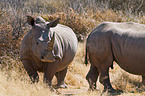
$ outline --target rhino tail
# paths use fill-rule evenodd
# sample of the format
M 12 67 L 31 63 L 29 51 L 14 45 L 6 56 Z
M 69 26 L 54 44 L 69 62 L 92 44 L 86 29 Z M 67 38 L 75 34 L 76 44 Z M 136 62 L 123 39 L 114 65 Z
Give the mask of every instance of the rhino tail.
M 87 46 L 86 47 L 85 59 L 85 63 L 87 66 L 88 62 L 88 56 L 87 52 L 88 54 L 87 50 Z
M 115 58 L 114 53 L 112 47 L 112 43 L 110 43 L 111 45 L 111 50 L 113 58 L 113 61 L 116 61 Z M 115 68 L 113 67 L 113 63 L 112 61 L 111 67 L 110 65 L 111 69 Z

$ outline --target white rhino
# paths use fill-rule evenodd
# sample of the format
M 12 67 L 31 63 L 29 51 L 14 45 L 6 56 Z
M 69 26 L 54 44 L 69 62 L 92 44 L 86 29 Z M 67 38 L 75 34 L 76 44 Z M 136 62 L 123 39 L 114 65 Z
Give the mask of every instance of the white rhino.
M 57 19 L 54 21 L 50 22 L 50 23 L 45 21 L 42 17 L 37 17 L 36 20 L 32 17 L 31 16 L 27 16 L 27 20 L 28 24 L 32 26 L 32 28 L 25 36 L 22 42 L 20 50 L 20 57 L 24 66 L 24 67 L 29 75 L 30 78 L 32 82 L 38 82 L 39 78 L 37 71 L 44 72 L 44 81 L 50 88 L 50 89 L 55 91 L 55 90 L 51 85 L 52 78 L 55 76 L 53 75 L 55 75 L 58 81 L 58 83 L 56 87 L 67 87 L 67 86 L 64 81 L 64 77 L 65 78 L 68 66 L 72 61 L 76 53 L 77 49 L 77 39 L 75 34 L 72 29 L 66 26 L 59 24 L 58 25 L 59 19 Z
M 128 72 L 133 74 L 142 75 L 142 81 L 144 85 L 145 83 L 145 25 L 141 24 L 128 22 L 124 23 L 118 23 L 108 22 L 104 22 L 95 28 L 89 35 L 87 39 L 86 46 L 86 52 L 85 63 L 87 64 L 89 59 L 91 65 L 90 70 L 87 75 L 86 78 L 88 80 L 90 87 L 91 90 L 94 90 L 96 87 L 96 82 L 99 75 L 100 73 L 100 83 L 103 84 L 104 88 L 104 91 L 112 92 L 116 92 L 117 91 L 111 87 L 109 76 L 109 67 L 113 68 L 113 61 L 117 62 L 118 65 L 123 69 Z

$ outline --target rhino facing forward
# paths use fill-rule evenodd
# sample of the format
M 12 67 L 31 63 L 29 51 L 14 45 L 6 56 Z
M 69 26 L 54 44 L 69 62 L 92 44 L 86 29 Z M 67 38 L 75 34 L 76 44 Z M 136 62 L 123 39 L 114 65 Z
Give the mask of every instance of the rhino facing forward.
M 145 83 L 145 25 L 140 24 L 136 23 L 118 23 L 108 22 L 104 22 L 95 28 L 89 35 L 87 39 L 86 48 L 86 52 L 85 63 L 87 64 L 89 59 L 91 66 L 86 78 L 88 80 L 90 87 L 91 90 L 94 90 L 96 87 L 96 82 L 99 75 L 100 73 L 100 83 L 103 84 L 104 88 L 104 91 L 112 92 L 116 92 L 116 90 L 112 88 L 109 77 L 109 67 L 113 68 L 113 61 L 117 62 L 117 63 L 121 68 L 130 73 L 138 75 L 142 75 L 142 81 L 144 85 Z
M 77 49 L 77 39 L 72 29 L 66 26 L 59 24 L 58 25 L 59 19 L 57 19 L 54 21 L 50 22 L 50 23 L 45 21 L 43 18 L 39 17 L 36 18 L 36 20 L 32 17 L 31 16 L 27 16 L 27 20 L 28 24 L 32 26 L 32 29 L 27 33 L 22 41 L 21 47 L 20 50 L 20 57 L 24 66 L 24 67 L 28 74 L 32 82 L 38 82 L 39 78 L 37 71 L 42 72 L 44 72 L 44 79 L 43 81 L 49 86 L 51 90 L 55 90 L 51 85 L 52 77 L 53 79 L 54 75 L 56 76 L 58 83 L 56 87 L 58 88 L 60 87 L 64 87 L 66 88 L 67 86 L 64 81 L 64 79 L 66 75 L 68 65 L 71 63 L 76 53 Z

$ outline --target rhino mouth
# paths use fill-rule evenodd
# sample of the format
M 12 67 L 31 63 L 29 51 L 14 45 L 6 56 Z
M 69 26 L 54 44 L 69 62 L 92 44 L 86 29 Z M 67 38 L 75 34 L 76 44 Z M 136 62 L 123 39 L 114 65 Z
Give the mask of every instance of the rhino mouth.
M 52 60 L 49 60 L 41 59 L 42 62 L 54 62 L 55 60 L 56 59 Z
M 43 62 L 54 62 L 56 60 L 53 58 L 44 58 L 42 55 L 41 60 Z

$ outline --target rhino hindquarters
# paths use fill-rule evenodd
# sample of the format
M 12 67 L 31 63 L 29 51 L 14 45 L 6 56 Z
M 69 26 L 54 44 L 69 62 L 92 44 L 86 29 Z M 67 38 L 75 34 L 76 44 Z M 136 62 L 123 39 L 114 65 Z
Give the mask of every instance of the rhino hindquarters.
M 96 88 L 96 82 L 98 78 L 99 73 L 97 67 L 93 65 L 92 66 L 91 64 L 90 69 L 86 77 L 87 80 L 89 84 L 89 90 L 95 90 Z
M 87 51 L 89 56 L 89 60 L 91 64 L 92 67 L 92 65 L 95 66 L 98 70 L 98 71 L 100 74 L 100 80 L 99 78 L 101 85 L 102 83 L 104 87 L 104 91 L 115 92 L 115 91 L 112 86 L 110 82 L 109 73 L 109 67 L 113 68 L 113 55 L 111 46 L 110 41 L 108 37 L 109 35 L 106 33 L 94 32 L 94 34 L 92 33 L 87 40 L 88 40 L 87 45 Z M 98 75 L 97 72 L 96 75 Z M 88 71 L 90 72 L 92 71 Z M 87 73 L 89 74 L 91 73 Z

